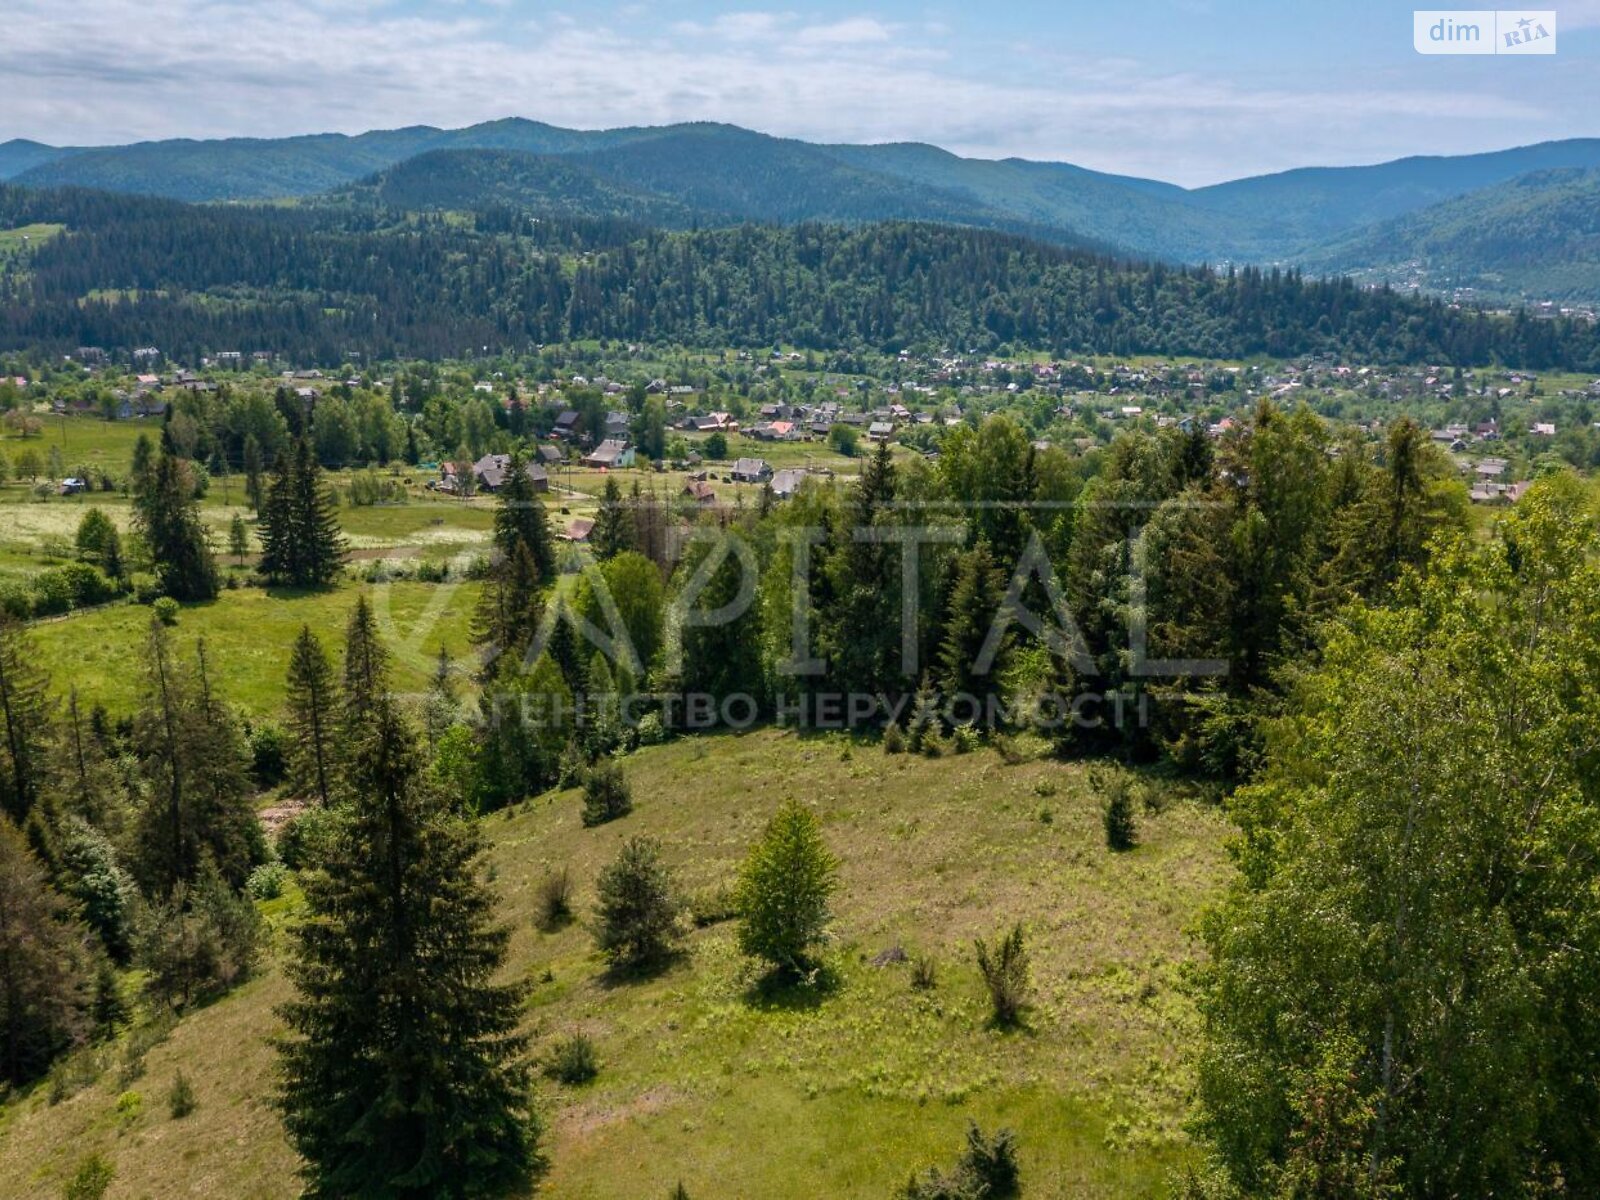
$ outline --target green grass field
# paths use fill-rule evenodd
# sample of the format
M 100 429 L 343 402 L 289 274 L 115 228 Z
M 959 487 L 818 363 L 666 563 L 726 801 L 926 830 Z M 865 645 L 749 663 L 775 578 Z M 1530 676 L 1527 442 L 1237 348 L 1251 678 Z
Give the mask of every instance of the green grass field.
M 554 793 L 487 820 L 493 880 L 512 931 L 511 972 L 533 984 L 525 1022 L 539 1054 L 558 1036 L 582 1030 L 598 1045 L 600 1077 L 584 1087 L 539 1084 L 551 1168 L 538 1195 L 588 1200 L 663 1197 L 679 1178 L 696 1200 L 887 1198 L 912 1169 L 954 1158 L 968 1118 L 1018 1131 L 1028 1197 L 1156 1196 L 1191 1152 L 1180 1129 L 1190 1080 L 1182 1054 L 1196 1022 L 1179 980 L 1196 950 L 1187 925 L 1225 878 L 1224 819 L 1211 807 L 1180 798 L 1142 819 L 1142 846 L 1122 856 L 1104 849 L 1099 800 L 1083 767 L 1038 760 L 1008 766 L 991 750 L 937 760 L 884 754 L 877 746 L 771 730 L 677 741 L 625 759 L 637 803 L 633 815 L 597 830 L 581 827 L 576 793 Z M 52 1108 L 42 1087 L 9 1107 L 0 1137 L 0 1197 L 54 1195 L 82 1155 L 98 1150 L 116 1164 L 110 1198 L 201 1196 L 278 1200 L 298 1195 L 293 1160 L 270 1106 L 274 1008 L 288 989 L 272 965 L 241 991 L 184 1019 L 170 1039 L 149 1054 L 143 1079 L 120 1082 L 114 1074 Z M 814 806 L 842 863 L 830 991 L 763 994 L 727 923 L 692 932 L 684 956 L 656 979 L 619 983 L 607 979 L 582 921 L 549 932 L 536 924 L 537 886 L 551 869 L 569 868 L 586 918 L 596 873 L 628 834 L 659 836 L 687 891 L 726 882 L 771 811 L 789 795 Z M 990 1029 L 971 941 L 1023 920 L 1034 959 L 1034 1004 L 1020 1030 Z M 933 991 L 913 991 L 905 963 L 873 964 L 894 945 L 935 958 L 939 979 Z M 194 1082 L 200 1108 L 184 1121 L 170 1120 L 162 1097 L 179 1068 Z M 142 1112 L 118 1116 L 118 1095 L 139 1091 Z
M 331 653 L 339 652 L 348 616 L 360 589 L 354 583 L 325 592 L 297 593 L 249 587 L 223 591 L 215 602 L 184 606 L 173 633 L 177 647 L 187 653 L 203 635 L 212 662 L 223 668 L 219 684 L 225 697 L 247 714 L 275 716 L 283 704 L 285 671 L 290 647 L 302 624 L 309 624 Z M 119 603 L 33 624 L 32 633 L 41 663 L 60 694 L 75 686 L 83 703 L 102 703 L 115 713 L 133 708 L 142 682 L 142 645 L 152 615 L 149 606 Z M 398 581 L 368 587 L 380 629 L 393 656 L 397 689 L 418 692 L 425 687 L 441 644 L 465 665 L 471 646 L 468 632 L 478 588 L 472 583 L 435 585 Z

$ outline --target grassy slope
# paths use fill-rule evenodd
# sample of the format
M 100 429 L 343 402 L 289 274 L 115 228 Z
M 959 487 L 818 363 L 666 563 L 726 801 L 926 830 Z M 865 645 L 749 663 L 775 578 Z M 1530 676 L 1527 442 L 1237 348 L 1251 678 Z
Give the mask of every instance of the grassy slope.
M 663 1195 L 680 1176 L 694 1197 L 885 1197 L 913 1166 L 953 1157 L 967 1117 L 1013 1125 L 1021 1136 L 1030 1197 L 1159 1194 L 1166 1171 L 1186 1154 L 1179 1126 L 1188 1078 L 1179 1055 L 1193 1024 L 1178 983 L 1194 947 L 1184 928 L 1224 876 L 1223 821 L 1214 811 L 1183 800 L 1144 820 L 1145 845 L 1126 857 L 1106 852 L 1085 769 L 1043 761 L 1007 767 L 990 751 L 931 762 L 827 738 L 767 732 L 681 741 L 628 759 L 638 808 L 630 818 L 595 831 L 581 828 L 574 793 L 555 794 L 488 820 L 494 878 L 513 929 L 512 969 L 535 983 L 526 1020 L 538 1046 L 579 1028 L 595 1039 L 603 1062 L 599 1079 L 580 1090 L 540 1085 L 553 1166 L 540 1194 L 595 1199 Z M 12 1106 L 0 1135 L 0 1197 L 50 1195 L 80 1156 L 97 1149 L 116 1161 L 112 1198 L 198 1196 L 293 1197 L 293 1160 L 269 1108 L 271 1009 L 287 992 L 274 969 L 231 997 L 188 1018 L 148 1057 L 142 1116 L 119 1120 L 113 1077 L 51 1109 L 39 1093 Z M 535 927 L 537 883 L 554 865 L 568 864 L 587 912 L 595 873 L 629 833 L 660 835 L 688 890 L 725 881 L 772 808 L 790 794 L 815 805 L 843 865 L 831 994 L 761 996 L 726 924 L 693 933 L 686 957 L 650 982 L 608 983 L 581 924 L 548 933 Z M 1037 1003 L 1023 1031 L 989 1030 L 969 945 L 1017 918 L 1030 929 Z M 896 943 L 937 957 L 940 983 L 931 994 L 911 991 L 905 965 L 872 966 L 871 956 Z M 182 1123 L 168 1119 L 163 1097 L 177 1068 L 193 1079 L 201 1107 Z
M 302 624 L 309 624 L 332 655 L 340 653 L 346 621 L 359 589 L 352 584 L 328 592 L 298 593 L 251 588 L 224 591 L 215 602 L 184 606 L 175 629 L 177 647 L 185 653 L 204 635 L 212 663 L 226 664 L 221 686 L 227 699 L 247 714 L 276 716 L 283 704 L 285 673 L 290 647 Z M 143 636 L 150 620 L 150 608 L 125 602 L 36 623 L 31 630 L 41 663 L 60 690 L 76 687 L 84 704 L 102 703 L 115 712 L 130 712 L 141 686 Z M 378 621 L 393 654 L 396 688 L 414 692 L 425 688 L 441 644 L 460 661 L 470 652 L 469 627 L 477 594 L 477 584 L 443 585 L 396 582 L 371 586 L 369 591 Z

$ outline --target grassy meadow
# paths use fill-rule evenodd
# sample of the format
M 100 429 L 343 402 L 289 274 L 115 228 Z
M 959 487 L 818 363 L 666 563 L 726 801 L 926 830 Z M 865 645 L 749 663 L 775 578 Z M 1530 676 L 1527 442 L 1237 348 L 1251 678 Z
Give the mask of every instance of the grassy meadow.
M 1105 850 L 1098 798 L 1086 767 L 1036 759 L 1009 766 L 991 749 L 937 760 L 887 755 L 875 744 L 773 730 L 679 740 L 623 760 L 636 796 L 633 815 L 595 830 L 582 828 L 576 792 L 554 792 L 487 819 L 488 869 L 512 932 L 510 971 L 532 986 L 524 1021 L 539 1056 L 559 1037 L 581 1030 L 598 1046 L 600 1076 L 579 1088 L 541 1081 L 538 1094 L 551 1166 L 536 1195 L 591 1200 L 664 1196 L 678 1179 L 695 1198 L 887 1197 L 912 1169 L 954 1158 L 968 1118 L 1017 1130 L 1029 1197 L 1157 1196 L 1190 1153 L 1180 1126 L 1190 1078 L 1180 1049 L 1190 1042 L 1195 1018 L 1180 981 L 1196 950 L 1187 924 L 1225 878 L 1224 819 L 1212 807 L 1175 795 L 1142 817 L 1142 845 L 1123 856 Z M 186 1018 L 144 1061 L 142 1078 L 122 1078 L 112 1063 L 98 1082 L 53 1106 L 43 1085 L 0 1117 L 0 1197 L 52 1195 L 85 1153 L 102 1152 L 117 1168 L 108 1200 L 223 1195 L 249 1200 L 285 1200 L 298 1194 L 293 1159 L 271 1108 L 273 1013 L 289 989 L 274 964 L 245 988 Z M 683 954 L 657 977 L 636 981 L 609 978 L 585 928 L 596 873 L 629 834 L 656 835 L 689 894 L 725 885 L 770 813 L 791 795 L 814 807 L 842 867 L 828 987 L 770 992 L 736 950 L 734 926 L 720 922 L 690 932 Z M 1033 957 L 1033 1005 L 1019 1030 L 994 1030 L 973 961 L 972 942 L 1022 920 Z M 552 929 L 539 923 L 539 884 L 560 867 L 571 871 L 579 920 Z M 178 1069 L 194 1083 L 200 1107 L 183 1121 L 169 1118 L 163 1097 Z M 893 948 L 935 959 L 937 986 L 917 992 Z M 295 902 L 289 896 L 270 905 L 278 950 Z

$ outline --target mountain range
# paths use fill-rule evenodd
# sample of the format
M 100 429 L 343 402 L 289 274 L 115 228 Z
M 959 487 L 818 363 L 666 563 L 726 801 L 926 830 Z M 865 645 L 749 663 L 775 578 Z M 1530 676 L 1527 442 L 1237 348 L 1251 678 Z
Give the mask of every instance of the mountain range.
M 1370 166 L 1299 169 L 1192 189 L 1055 162 L 964 158 L 927 144 L 825 145 L 708 123 L 585 131 L 514 118 L 450 130 L 419 126 L 355 135 L 325 134 L 275 139 L 172 140 L 103 147 L 55 147 L 20 139 L 0 144 L 0 179 L 31 187 L 75 186 L 201 202 L 293 199 L 427 211 L 513 207 L 552 214 L 617 216 L 671 229 L 747 222 L 920 220 L 999 229 L 1073 247 L 1174 262 L 1288 264 L 1441 290 L 1469 287 L 1484 300 L 1600 300 L 1600 139 L 1573 139 L 1467 156 L 1407 158 Z

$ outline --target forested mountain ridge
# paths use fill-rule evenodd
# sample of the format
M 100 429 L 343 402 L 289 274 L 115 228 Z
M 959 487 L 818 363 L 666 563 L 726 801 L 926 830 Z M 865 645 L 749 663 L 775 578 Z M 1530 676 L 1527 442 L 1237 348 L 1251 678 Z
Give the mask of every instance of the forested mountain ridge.
M 604 195 L 617 188 L 638 217 L 676 205 L 687 210 L 681 222 L 703 226 L 749 220 L 789 223 L 811 220 L 934 220 L 1005 229 L 1068 244 L 1090 244 L 1178 262 L 1287 262 L 1330 238 L 1540 169 L 1600 167 L 1600 139 L 1575 139 L 1468 156 L 1408 158 L 1373 166 L 1301 169 L 1194 189 L 1095 171 L 1065 163 L 964 158 L 925 144 L 819 145 L 712 123 L 586 131 L 513 118 L 452 130 L 421 126 L 356 135 L 324 134 L 276 139 L 171 140 L 117 147 L 59 148 L 18 141 L 0 145 L 0 177 L 33 187 L 81 186 L 194 201 L 273 199 L 338 192 L 407 163 L 403 176 L 431 208 L 448 202 L 470 210 L 521 195 L 543 203 L 545 191 L 527 186 L 531 166 L 507 155 L 559 156 L 571 173 L 554 211 L 572 211 L 582 187 Z M 462 157 L 417 159 L 442 151 L 460 152 Z
M 1294 272 L 1214 271 L 1131 264 L 997 232 L 920 224 L 756 226 L 669 233 L 618 220 L 532 219 L 512 208 L 481 213 L 474 224 L 340 208 L 216 207 L 82 192 L 0 188 L 0 227 L 59 222 L 70 231 L 10 262 L 0 282 L 0 346 L 125 348 L 151 343 L 182 359 L 220 350 L 271 350 L 301 362 L 339 362 L 354 352 L 377 358 L 458 356 L 466 347 L 504 347 L 600 337 L 685 344 L 991 348 L 1010 343 L 1070 353 L 1154 353 L 1229 358 L 1331 353 L 1375 361 L 1508 362 L 1530 367 L 1600 368 L 1596 328 L 1589 322 L 1496 317 L 1335 280 L 1311 281 Z
M 1306 256 L 1309 267 L 1346 272 L 1359 272 L 1384 281 L 1415 283 L 1433 290 L 1464 289 L 1493 298 L 1600 299 L 1600 169 L 1563 168 L 1531 173 L 1361 230 L 1330 243 Z

